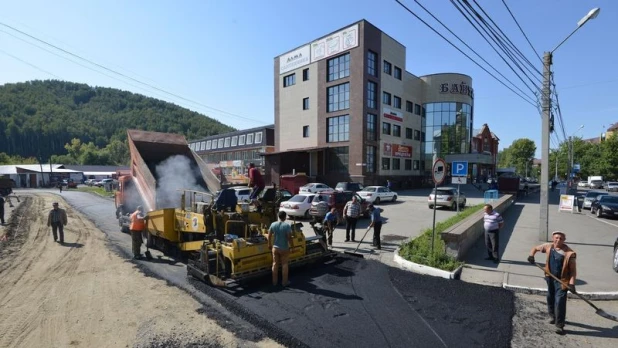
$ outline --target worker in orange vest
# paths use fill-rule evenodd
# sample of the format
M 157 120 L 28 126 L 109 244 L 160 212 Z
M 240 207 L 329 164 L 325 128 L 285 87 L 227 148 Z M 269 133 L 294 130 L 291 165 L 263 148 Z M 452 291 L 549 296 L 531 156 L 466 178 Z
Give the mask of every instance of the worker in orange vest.
M 141 259 L 141 246 L 143 242 L 142 232 L 145 228 L 145 217 L 142 206 L 138 206 L 135 212 L 131 214 L 130 219 L 130 231 L 132 238 L 132 248 L 134 259 Z

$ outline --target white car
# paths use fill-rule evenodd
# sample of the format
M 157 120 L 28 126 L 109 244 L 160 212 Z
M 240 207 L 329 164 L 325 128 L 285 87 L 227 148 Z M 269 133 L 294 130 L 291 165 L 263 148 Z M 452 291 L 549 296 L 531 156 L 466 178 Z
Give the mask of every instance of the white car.
M 607 182 L 605 186 L 606 190 L 606 191 L 611 192 L 618 192 L 618 182 Z
M 297 217 L 303 217 L 308 219 L 310 216 L 309 211 L 311 207 L 311 203 L 316 195 L 313 193 L 299 193 L 288 200 L 280 204 L 280 211 L 284 211 L 287 215 Z
M 369 203 L 378 204 L 385 201 L 390 201 L 395 202 L 397 198 L 397 193 L 388 189 L 387 187 L 381 186 L 368 186 L 357 192 L 358 195 Z
M 252 189 L 253 188 L 247 187 L 233 187 L 234 190 L 238 200 L 238 202 L 242 202 L 247 201 L 247 202 L 251 199 L 249 199 Z
M 588 187 L 588 183 L 589 182 L 585 181 L 581 180 L 583 181 L 579 181 L 577 185 L 579 187 Z
M 335 190 L 325 184 L 319 183 L 310 183 L 303 186 L 299 188 L 299 193 L 314 193 L 327 192 L 331 192 Z

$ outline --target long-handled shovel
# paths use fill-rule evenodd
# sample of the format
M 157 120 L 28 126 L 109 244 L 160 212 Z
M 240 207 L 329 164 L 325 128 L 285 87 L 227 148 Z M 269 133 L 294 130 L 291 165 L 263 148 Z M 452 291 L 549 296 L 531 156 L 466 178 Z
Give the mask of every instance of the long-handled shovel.
M 591 306 L 596 310 L 596 314 L 597 314 L 607 319 L 615 321 L 618 321 L 618 315 L 609 313 L 599 308 L 590 301 L 585 298 L 580 294 L 576 292 L 570 291 Z M 549 275 L 551 277 L 555 280 L 568 287 L 568 285 L 558 278 L 552 274 L 547 272 L 544 268 L 539 265 L 540 264 L 535 263 L 535 264 L 539 269 L 543 270 L 545 274 Z
M 372 227 L 368 227 L 362 238 L 359 243 L 354 252 L 346 251 L 344 251 L 344 253 L 349 255 L 357 257 L 364 258 L 364 255 L 359 253 L 357 253 L 357 251 L 362 243 L 367 234 Z

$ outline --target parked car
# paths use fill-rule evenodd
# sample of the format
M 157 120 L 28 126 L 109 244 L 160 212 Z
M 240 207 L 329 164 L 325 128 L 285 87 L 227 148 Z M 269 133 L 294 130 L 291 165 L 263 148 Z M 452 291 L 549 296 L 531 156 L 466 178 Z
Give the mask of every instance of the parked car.
M 299 188 L 299 193 L 316 193 L 323 192 L 334 191 L 332 188 L 322 183 L 310 183 L 303 186 Z
M 279 210 L 286 212 L 290 216 L 299 217 L 310 218 L 309 209 L 310 211 L 312 201 L 316 194 L 312 193 L 299 193 L 288 200 L 280 204 Z
M 447 207 L 453 210 L 457 210 L 457 203 L 462 209 L 466 204 L 466 198 L 464 194 L 459 193 L 459 199 L 457 202 L 457 189 L 453 187 L 440 187 L 436 189 L 433 189 L 428 198 L 428 208 L 433 209 L 435 204 L 436 207 Z
M 390 201 L 395 202 L 397 198 L 397 193 L 383 186 L 369 186 L 356 193 L 365 200 L 370 203 L 379 204 L 385 201 Z
M 611 217 L 618 217 L 618 196 L 603 194 L 598 196 L 591 204 L 591 213 L 596 215 L 599 218 L 604 216 Z
M 590 209 L 591 207 L 592 202 L 595 200 L 598 195 L 603 194 L 607 195 L 609 193 L 598 191 L 590 191 L 588 192 L 587 192 L 584 198 L 583 207 L 581 208 L 586 209 Z
M 607 182 L 605 187 L 607 192 L 618 192 L 618 182 Z
M 113 179 L 109 178 L 105 178 L 107 179 L 103 179 L 95 183 L 94 186 L 100 187 L 104 187 L 105 185 L 109 183 L 110 184 L 114 184 L 118 182 Z
M 578 182 L 577 186 L 583 188 L 588 187 L 588 183 L 589 182 L 585 181 L 582 180 Z
M 335 207 L 338 215 L 338 223 L 343 222 L 343 210 L 347 202 L 351 200 L 354 195 L 361 205 L 361 216 L 368 218 L 370 213 L 367 210 L 368 202 L 358 195 L 357 193 L 349 191 L 331 191 L 329 192 L 321 192 L 315 196 L 312 202 L 310 210 L 310 215 L 316 220 L 322 221 L 327 212 L 333 207 Z
M 617 238 L 614 244 L 614 251 L 613 264 L 613 268 L 615 272 L 618 272 L 618 238 Z
M 67 188 L 77 188 L 78 183 L 73 180 L 73 179 L 69 179 L 67 183 Z
M 359 191 L 363 189 L 363 185 L 357 182 L 340 182 L 336 184 L 335 190 L 340 191 L 350 191 L 355 192 Z
M 592 180 L 589 185 L 590 188 L 593 189 L 599 189 L 603 188 L 603 181 L 599 180 Z

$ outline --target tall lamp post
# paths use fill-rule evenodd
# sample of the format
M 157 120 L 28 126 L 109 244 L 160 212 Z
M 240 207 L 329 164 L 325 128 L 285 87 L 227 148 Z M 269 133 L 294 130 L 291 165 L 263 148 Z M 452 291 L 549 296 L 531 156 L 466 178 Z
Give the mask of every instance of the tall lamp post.
M 594 8 L 577 23 L 577 27 L 563 40 L 552 50 L 544 53 L 543 62 L 542 118 L 542 139 L 541 160 L 540 205 L 540 218 L 539 233 L 538 237 L 540 241 L 549 241 L 548 214 L 548 188 L 549 166 L 550 127 L 551 111 L 551 82 L 550 84 L 552 57 L 553 53 L 569 38 L 580 28 L 591 19 L 597 18 L 601 8 Z
M 572 178 L 574 162 L 574 158 L 573 143 L 572 139 L 575 134 L 584 128 L 584 125 L 581 125 L 577 130 L 570 135 L 568 139 L 569 143 L 568 142 L 569 148 L 569 156 L 568 169 L 567 173 L 568 177 L 569 188 L 572 188 L 572 182 L 573 182 Z

